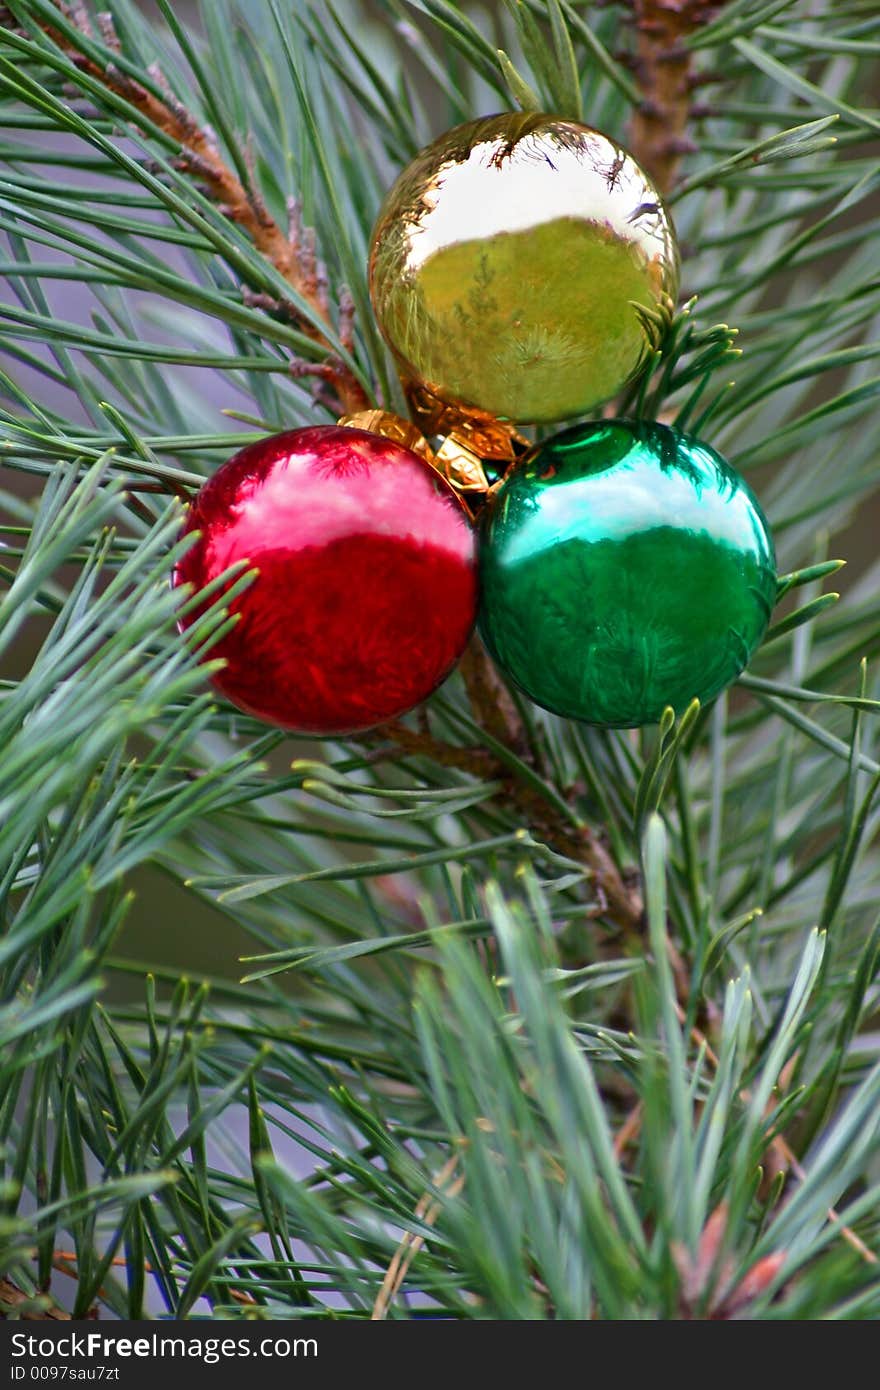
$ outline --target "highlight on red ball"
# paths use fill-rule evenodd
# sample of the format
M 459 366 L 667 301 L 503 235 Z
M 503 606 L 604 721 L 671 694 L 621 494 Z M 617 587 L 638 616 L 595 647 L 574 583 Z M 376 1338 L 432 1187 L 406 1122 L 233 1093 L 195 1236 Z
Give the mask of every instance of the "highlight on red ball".
M 475 623 L 477 602 L 475 537 L 464 508 L 446 481 L 412 451 L 378 435 L 349 427 L 321 426 L 288 431 L 251 444 L 225 463 L 200 490 L 190 507 L 183 534 L 198 531 L 200 536 L 175 567 L 174 582 L 199 590 L 242 560 L 258 572 L 253 584 L 231 599 L 230 610 L 239 620 L 207 654 L 225 659 L 226 666 L 212 678 L 217 689 L 241 709 L 271 723 L 303 733 L 328 735 L 360 732 L 398 717 L 422 702 L 443 682 L 461 656 Z M 198 617 L 198 608 L 181 618 L 184 628 Z

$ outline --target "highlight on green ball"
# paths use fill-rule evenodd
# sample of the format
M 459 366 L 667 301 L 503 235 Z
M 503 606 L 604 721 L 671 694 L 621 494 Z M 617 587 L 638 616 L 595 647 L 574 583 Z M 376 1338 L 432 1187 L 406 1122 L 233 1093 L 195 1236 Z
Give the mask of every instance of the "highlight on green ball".
M 610 420 L 574 426 L 535 446 L 506 476 L 484 515 L 480 551 L 480 631 L 499 668 L 535 703 L 558 714 L 604 727 L 632 727 L 658 722 L 668 705 L 680 714 L 694 698 L 709 702 L 741 674 L 766 630 L 777 589 L 775 554 L 769 525 L 750 487 L 708 444 L 660 423 Z

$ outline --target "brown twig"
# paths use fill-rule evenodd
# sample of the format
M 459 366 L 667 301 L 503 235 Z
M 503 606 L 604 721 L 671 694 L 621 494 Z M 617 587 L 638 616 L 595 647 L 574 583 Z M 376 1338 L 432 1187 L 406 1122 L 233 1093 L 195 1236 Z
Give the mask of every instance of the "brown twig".
M 629 130 L 629 144 L 634 156 L 651 176 L 662 194 L 669 194 L 674 184 L 682 156 L 695 148 L 688 134 L 688 123 L 692 113 L 691 94 L 695 84 L 692 69 L 692 56 L 684 41 L 686 36 L 707 22 L 719 7 L 718 0 L 631 0 L 636 32 L 636 52 L 631 62 L 643 99 L 633 115 Z
M 878 1264 L 878 1256 L 849 1226 L 845 1225 L 836 1209 L 832 1207 L 825 1213 L 830 1222 L 838 1227 L 841 1238 L 856 1252 L 865 1263 L 873 1265 Z M 780 1158 L 800 1182 L 804 1181 L 807 1175 L 787 1141 L 782 1136 L 776 1135 L 771 1143 Z
M 627 883 L 601 837 L 587 825 L 579 826 L 563 817 L 533 788 L 511 773 L 510 768 L 499 762 L 494 775 L 505 778 L 513 802 L 526 817 L 534 831 L 550 845 L 574 860 L 585 863 L 592 873 L 594 884 L 612 919 L 629 934 L 640 933 L 643 921 L 643 901 L 638 887 Z M 502 743 L 527 764 L 533 758 L 524 726 L 509 694 L 479 640 L 475 637 L 461 660 L 460 668 L 476 719 L 498 743 Z
M 464 747 L 444 742 L 424 727 L 414 731 L 399 723 L 393 723 L 376 730 L 373 738 L 390 740 L 410 754 L 428 758 L 441 765 L 453 767 L 485 780 L 498 781 L 503 785 L 499 797 L 515 808 L 536 838 L 547 844 L 552 850 L 587 866 L 602 911 L 597 913 L 630 937 L 640 935 L 643 923 L 643 903 L 639 887 L 626 881 L 600 836 L 589 827 L 568 819 L 542 796 L 539 790 L 520 778 L 517 771 L 485 749 L 474 746 Z
M 449 744 L 437 738 L 426 729 L 412 730 L 396 721 L 377 730 L 377 735 L 391 740 L 406 752 L 418 756 L 424 756 L 441 765 L 457 768 L 479 778 L 493 780 L 499 773 L 498 766 L 486 750 L 476 746 L 462 746 Z
M 159 68 L 154 65 L 148 71 L 161 97 L 121 70 L 112 60 L 102 64 L 83 52 L 69 33 L 41 23 L 46 35 L 71 58 L 78 68 L 136 108 L 146 124 L 162 131 L 179 149 L 172 163 L 202 185 L 228 218 L 244 230 L 260 253 L 273 265 L 308 306 L 317 323 L 300 316 L 291 302 L 278 301 L 286 316 L 294 316 L 301 331 L 331 351 L 324 333 L 332 327 L 326 271 L 317 256 L 313 230 L 304 228 L 297 203 L 291 202 L 289 230 L 285 233 L 268 211 L 258 188 L 251 161 L 245 153 L 250 172 L 246 185 L 226 162 L 213 135 L 175 95 Z M 369 406 L 368 396 L 350 369 L 334 355 L 330 364 L 336 414 L 353 413 Z M 62 0 L 54 0 L 59 12 L 84 39 L 95 40 L 85 8 Z M 120 53 L 120 43 L 110 14 L 99 17 L 102 40 L 111 53 Z M 340 329 L 351 342 L 351 312 L 348 299 L 340 308 Z
M 390 1263 L 375 1301 L 371 1320 L 381 1320 L 386 1317 L 394 1298 L 402 1285 L 412 1260 L 424 1244 L 424 1237 L 408 1231 L 403 1237 Z M 464 1177 L 460 1175 L 452 1181 L 459 1157 L 454 1153 L 434 1178 L 434 1186 L 440 1189 L 449 1198 L 455 1197 L 463 1189 Z M 432 1227 L 442 1209 L 441 1202 L 426 1191 L 418 1201 L 414 1212 L 415 1218 Z
M 615 1157 L 620 1160 L 631 1143 L 637 1139 L 641 1129 L 643 1118 L 643 1105 L 640 1100 L 629 1112 L 615 1136 L 613 1146 Z
M 481 725 L 490 735 L 522 757 L 528 757 L 529 747 L 526 732 L 509 692 L 500 678 L 478 637 L 474 636 L 462 657 L 458 668 L 464 682 L 474 714 Z
M 18 1320 L 70 1320 L 70 1314 L 61 1309 L 46 1295 L 31 1296 L 6 1277 L 0 1277 L 0 1320 L 11 1318 Z

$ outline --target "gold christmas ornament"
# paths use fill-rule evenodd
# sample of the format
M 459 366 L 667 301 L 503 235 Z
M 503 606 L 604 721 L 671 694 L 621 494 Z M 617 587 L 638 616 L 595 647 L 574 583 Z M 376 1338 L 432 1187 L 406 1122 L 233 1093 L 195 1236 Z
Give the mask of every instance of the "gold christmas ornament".
M 453 408 L 461 410 L 464 429 L 491 437 L 491 417 L 513 422 L 554 422 L 581 415 L 612 396 L 640 369 L 648 347 L 636 306 L 656 307 L 664 295 L 676 298 L 679 261 L 673 227 L 658 192 L 630 155 L 605 135 L 577 122 L 546 115 L 508 113 L 458 126 L 424 149 L 399 177 L 385 201 L 374 232 L 370 262 L 370 291 L 379 326 L 394 352 L 421 427 L 427 431 Z M 503 456 L 506 445 L 498 442 L 486 452 Z

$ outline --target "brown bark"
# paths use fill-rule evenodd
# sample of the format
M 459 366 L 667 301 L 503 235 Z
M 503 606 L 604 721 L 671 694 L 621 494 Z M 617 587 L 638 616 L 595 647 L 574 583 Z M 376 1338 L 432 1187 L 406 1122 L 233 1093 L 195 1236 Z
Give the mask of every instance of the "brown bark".
M 637 51 L 632 61 L 636 79 L 644 100 L 634 112 L 629 129 L 629 145 L 634 156 L 655 182 L 661 194 L 668 194 L 674 185 L 682 156 L 695 148 L 688 135 L 694 77 L 691 52 L 684 41 L 689 34 L 706 23 L 719 8 L 716 0 L 632 0 Z

